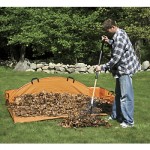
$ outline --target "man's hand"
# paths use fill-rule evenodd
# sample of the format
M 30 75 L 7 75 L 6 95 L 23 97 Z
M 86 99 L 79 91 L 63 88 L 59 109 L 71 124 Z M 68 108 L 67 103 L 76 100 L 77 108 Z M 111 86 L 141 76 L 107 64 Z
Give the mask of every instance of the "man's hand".
M 104 41 L 108 43 L 109 41 L 108 37 L 104 35 L 102 37 L 102 41 Z

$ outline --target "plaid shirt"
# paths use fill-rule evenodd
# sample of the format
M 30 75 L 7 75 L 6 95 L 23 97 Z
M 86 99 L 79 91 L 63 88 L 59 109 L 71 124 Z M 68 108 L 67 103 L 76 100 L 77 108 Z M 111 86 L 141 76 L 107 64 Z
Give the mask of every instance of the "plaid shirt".
M 139 70 L 140 70 L 140 64 L 134 50 L 130 40 L 128 36 L 124 30 L 118 28 L 117 32 L 114 34 L 113 39 L 114 40 L 109 40 L 109 44 L 111 44 L 112 48 L 111 57 L 110 61 L 102 66 L 102 70 L 110 70 L 113 76 L 118 77 L 124 74 L 131 75 L 131 76 Z

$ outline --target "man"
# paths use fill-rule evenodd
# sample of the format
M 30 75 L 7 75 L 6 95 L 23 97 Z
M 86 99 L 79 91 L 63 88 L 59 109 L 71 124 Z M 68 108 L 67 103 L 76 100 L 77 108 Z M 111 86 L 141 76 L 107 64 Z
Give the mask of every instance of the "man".
M 103 71 L 109 70 L 116 79 L 115 96 L 114 104 L 113 105 L 112 109 L 112 113 L 109 119 L 113 119 L 117 120 L 123 123 L 119 124 L 124 128 L 129 127 L 133 127 L 134 125 L 134 96 L 132 82 L 132 75 L 136 73 L 140 68 L 140 64 L 134 50 L 130 40 L 126 32 L 118 27 L 115 21 L 111 19 L 107 19 L 109 20 L 104 21 L 103 26 L 105 30 L 106 31 L 113 34 L 113 38 L 111 40 L 106 36 L 102 36 L 102 40 L 111 45 L 112 49 L 111 54 L 111 58 L 109 62 L 101 66 L 96 66 L 96 71 L 105 70 Z

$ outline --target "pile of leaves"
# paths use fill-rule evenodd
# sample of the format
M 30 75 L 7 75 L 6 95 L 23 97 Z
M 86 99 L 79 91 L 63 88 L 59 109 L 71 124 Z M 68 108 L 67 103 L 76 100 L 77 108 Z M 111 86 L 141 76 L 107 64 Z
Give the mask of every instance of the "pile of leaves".
M 98 98 L 94 99 L 94 105 L 92 110 L 92 114 L 91 115 L 90 109 L 90 105 L 91 97 L 81 94 L 76 94 L 78 95 L 73 94 L 63 93 L 53 93 L 41 92 L 37 94 L 26 94 L 16 97 L 13 103 L 9 103 L 8 106 L 13 112 L 16 116 L 26 117 L 41 116 L 55 116 L 53 117 L 66 115 L 69 116 L 65 118 L 60 124 L 61 126 L 66 127 L 79 127 L 96 126 L 94 127 L 101 126 L 109 126 L 108 122 L 102 120 L 98 114 L 102 113 L 103 112 L 107 113 L 111 112 L 111 104 L 108 103 L 107 100 L 99 99 Z

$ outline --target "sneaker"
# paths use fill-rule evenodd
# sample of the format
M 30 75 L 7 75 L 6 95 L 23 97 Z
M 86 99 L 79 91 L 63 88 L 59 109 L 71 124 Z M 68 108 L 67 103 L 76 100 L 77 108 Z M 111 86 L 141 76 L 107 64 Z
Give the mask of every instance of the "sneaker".
M 113 119 L 110 115 L 109 118 L 106 120 L 113 120 Z
M 124 122 L 123 122 L 120 124 L 122 128 L 133 127 L 135 125 L 133 124 L 128 124 Z
M 106 118 L 107 121 L 112 120 L 116 120 L 116 119 L 111 117 L 110 115 L 108 118 Z
M 121 125 L 121 126 L 127 123 L 123 122 L 119 124 Z

